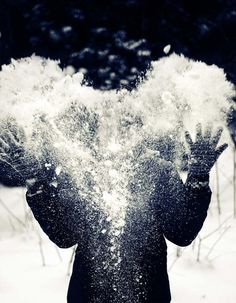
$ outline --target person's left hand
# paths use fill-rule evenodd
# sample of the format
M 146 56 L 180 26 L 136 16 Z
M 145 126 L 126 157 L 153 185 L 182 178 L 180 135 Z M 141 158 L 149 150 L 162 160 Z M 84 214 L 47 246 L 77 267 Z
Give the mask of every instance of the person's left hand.
M 189 169 L 189 173 L 196 175 L 201 175 L 208 174 L 222 152 L 227 148 L 228 144 L 224 144 L 218 147 L 217 146 L 221 136 L 223 128 L 218 128 L 214 134 L 210 125 L 207 126 L 205 132 L 203 132 L 201 124 L 198 124 L 196 128 L 196 139 L 194 143 L 188 131 L 185 132 L 186 140 L 188 144 L 190 150 Z
M 38 162 L 29 155 L 25 149 L 25 145 L 26 139 L 24 131 L 19 125 L 18 126 L 14 120 L 9 119 L 5 121 L 1 121 L 0 130 L 0 169 L 2 164 L 4 165 L 6 172 L 10 177 L 11 179 L 18 178 L 24 182 L 28 179 L 34 178 L 35 172 L 38 168 Z
M 14 169 L 17 170 L 16 166 L 18 166 L 15 164 L 20 162 L 20 161 L 24 156 L 24 152 L 23 143 L 24 139 L 22 135 L 21 137 L 16 127 L 7 121 L 7 122 L 4 121 L 1 126 L 0 145 L 0 162 L 4 162 Z

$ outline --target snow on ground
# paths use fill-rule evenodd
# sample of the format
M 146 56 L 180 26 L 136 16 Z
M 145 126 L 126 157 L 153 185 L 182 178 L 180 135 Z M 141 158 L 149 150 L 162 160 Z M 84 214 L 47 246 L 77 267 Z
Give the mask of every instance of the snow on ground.
M 235 286 L 236 278 L 236 220 L 233 216 L 233 149 L 231 145 L 224 153 L 218 161 L 219 185 L 219 196 L 222 215 L 218 214 L 216 175 L 216 168 L 214 167 L 211 176 L 212 200 L 210 208 L 208 212 L 208 216 L 198 237 L 192 245 L 186 248 L 181 248 L 180 253 L 181 257 L 176 259 L 176 247 L 169 243 L 169 274 L 172 292 L 173 303 L 183 303 L 187 302 L 196 303 L 202 302 L 209 303 L 236 303 L 236 290 Z M 199 250 L 199 238 L 201 238 L 201 245 Z
M 168 263 L 173 303 L 196 303 L 200 302 L 211 303 L 236 303 L 236 297 L 236 221 L 233 217 L 233 146 L 227 149 L 218 162 L 219 181 L 219 196 L 222 215 L 218 215 L 216 169 L 213 170 L 211 177 L 211 185 L 213 192 L 211 207 L 206 221 L 200 235 L 190 247 L 180 249 L 168 242 L 169 254 Z M 73 249 L 57 249 L 40 230 L 37 224 L 32 218 L 30 212 L 25 203 L 24 194 L 26 190 L 21 188 L 11 189 L 1 186 L 0 191 L 0 269 L 0 302 L 7 303 L 17 302 L 22 303 L 33 303 L 50 302 L 65 303 L 67 289 L 69 281 L 68 271 L 69 263 Z M 198 245 L 201 237 L 201 246 Z M 180 257 L 176 257 L 177 251 Z

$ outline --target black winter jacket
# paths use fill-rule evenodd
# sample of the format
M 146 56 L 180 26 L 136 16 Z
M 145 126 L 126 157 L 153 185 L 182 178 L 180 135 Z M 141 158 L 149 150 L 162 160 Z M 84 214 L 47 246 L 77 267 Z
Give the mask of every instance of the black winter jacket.
M 60 247 L 65 248 L 78 244 L 68 292 L 68 303 L 167 303 L 171 300 L 167 270 L 167 247 L 164 237 L 179 246 L 187 246 L 192 242 L 200 230 L 206 217 L 211 195 L 208 183 L 209 175 L 195 176 L 189 175 L 184 185 L 175 167 L 169 162 L 151 157 L 140 161 L 135 166 L 133 177 L 130 181 L 129 188 L 132 198 L 126 214 L 126 223 L 119 241 L 120 260 L 119 269 L 115 270 L 116 264 L 111 261 L 111 244 L 108 236 L 103 231 L 109 228 L 109 223 L 102 212 L 91 206 L 80 196 L 80 192 L 70 179 L 63 173 L 57 177 L 57 184 L 47 181 L 37 182 L 27 190 L 27 201 L 40 225 L 49 238 Z

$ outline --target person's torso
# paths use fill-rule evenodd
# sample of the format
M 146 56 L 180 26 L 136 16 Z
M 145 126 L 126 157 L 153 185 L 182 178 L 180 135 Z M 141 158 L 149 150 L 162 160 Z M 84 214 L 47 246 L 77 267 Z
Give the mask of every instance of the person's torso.
M 166 245 L 165 240 L 162 234 L 161 221 L 161 215 L 158 205 L 162 196 L 159 191 L 162 190 L 161 180 L 163 171 L 157 161 L 151 159 L 142 161 L 137 167 L 129 186 L 132 196 L 125 214 L 125 223 L 120 231 L 112 223 L 103 212 L 97 212 L 92 219 L 85 234 L 86 238 L 82 244 L 78 242 L 78 248 L 76 253 L 72 276 L 68 293 L 68 303 L 137 303 L 165 303 L 170 301 L 170 296 L 169 285 L 166 266 Z

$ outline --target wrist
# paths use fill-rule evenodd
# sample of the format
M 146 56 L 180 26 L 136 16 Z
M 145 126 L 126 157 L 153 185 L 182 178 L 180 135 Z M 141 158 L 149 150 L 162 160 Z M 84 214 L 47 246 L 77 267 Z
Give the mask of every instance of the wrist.
M 210 168 L 205 166 L 199 165 L 200 166 L 193 165 L 195 166 L 190 165 L 189 168 L 189 174 L 200 177 L 203 176 L 209 175 L 210 171 Z
M 207 188 L 209 185 L 209 173 L 203 172 L 205 173 L 200 174 L 196 174 L 193 172 L 189 171 L 188 176 L 188 184 L 193 188 Z

